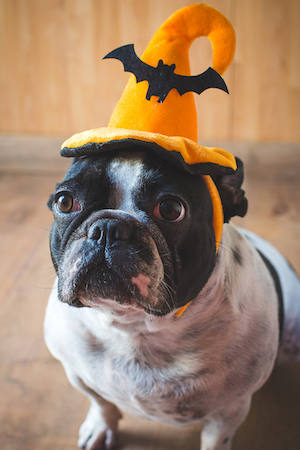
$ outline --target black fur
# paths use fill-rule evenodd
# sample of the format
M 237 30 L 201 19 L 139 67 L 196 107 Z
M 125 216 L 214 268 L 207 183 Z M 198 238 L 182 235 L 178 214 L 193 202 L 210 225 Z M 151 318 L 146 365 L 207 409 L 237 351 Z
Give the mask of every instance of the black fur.
M 236 158 L 237 166 L 237 170 L 231 175 L 223 175 L 212 177 L 219 191 L 220 196 L 222 201 L 224 217 L 224 222 L 227 223 L 232 217 L 237 216 L 243 217 L 246 215 L 248 207 L 248 202 L 245 196 L 245 192 L 241 188 L 243 182 L 244 176 L 244 172 L 243 165 L 242 161 L 238 158 Z

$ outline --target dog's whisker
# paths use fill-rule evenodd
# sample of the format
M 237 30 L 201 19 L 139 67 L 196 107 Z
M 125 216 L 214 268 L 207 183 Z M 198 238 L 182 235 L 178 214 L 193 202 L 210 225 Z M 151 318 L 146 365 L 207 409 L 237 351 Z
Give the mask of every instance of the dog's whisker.
M 167 287 L 168 290 L 174 294 L 176 294 L 176 290 L 169 285 L 169 283 L 164 280 L 162 280 L 162 284 L 166 287 Z
M 173 309 L 171 306 L 168 302 L 165 296 L 164 300 L 169 308 L 169 311 L 173 311 L 171 310 L 175 309 L 175 305 L 174 294 L 176 294 L 176 291 L 169 286 L 169 284 L 164 281 L 162 283 L 168 294 L 168 296 L 170 299 L 172 303 Z
M 48 266 L 41 270 L 39 273 L 41 275 L 48 270 L 53 270 L 53 265 L 52 264 Z

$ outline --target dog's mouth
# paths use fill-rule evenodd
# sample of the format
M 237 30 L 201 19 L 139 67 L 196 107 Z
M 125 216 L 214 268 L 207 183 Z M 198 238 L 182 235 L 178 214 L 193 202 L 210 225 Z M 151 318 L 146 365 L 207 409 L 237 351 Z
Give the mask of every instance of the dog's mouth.
M 148 248 L 147 258 L 140 252 L 120 252 L 108 251 L 104 252 L 95 246 L 89 247 L 86 240 L 79 240 L 74 242 L 66 252 L 60 264 L 58 275 L 58 288 L 59 298 L 64 302 L 76 307 L 88 306 L 93 307 L 117 308 L 120 312 L 127 310 L 142 310 L 150 314 L 163 315 L 169 312 L 172 301 L 168 298 L 169 292 L 165 287 L 164 269 L 161 259 L 153 250 Z M 145 263 L 146 258 L 152 263 Z
M 132 276 L 131 280 L 120 276 L 117 271 L 112 270 L 107 267 L 97 271 L 87 269 L 87 275 L 83 274 L 83 277 L 78 277 L 78 287 L 76 287 L 73 294 L 75 297 L 73 301 L 74 306 L 79 302 L 84 306 L 94 307 L 95 306 L 106 306 L 111 307 L 112 302 L 117 303 L 121 308 L 126 309 L 130 308 L 149 311 L 150 312 L 151 308 L 148 303 L 149 289 L 151 282 L 150 278 L 146 275 L 140 274 L 136 277 Z

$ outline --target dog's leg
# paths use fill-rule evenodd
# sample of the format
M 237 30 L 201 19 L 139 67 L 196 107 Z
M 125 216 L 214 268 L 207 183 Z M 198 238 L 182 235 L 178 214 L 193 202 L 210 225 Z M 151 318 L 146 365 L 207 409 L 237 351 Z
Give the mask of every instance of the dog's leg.
M 115 448 L 118 442 L 118 433 L 117 429 L 118 425 L 118 421 L 122 416 L 116 406 L 99 397 L 96 399 L 91 399 L 91 405 L 85 421 L 83 423 L 80 428 L 79 435 L 78 446 L 87 450 L 103 450 L 101 449 L 110 450 Z
M 238 427 L 246 417 L 250 408 L 251 396 L 247 398 L 235 403 L 232 405 L 218 410 L 204 420 L 204 425 L 201 436 L 201 450 L 230 450 L 233 436 Z
M 118 422 L 122 417 L 122 415 L 116 406 L 104 399 L 91 389 L 75 374 L 65 368 L 69 380 L 72 385 L 86 395 L 87 395 L 91 402 L 90 408 L 86 418 L 80 428 L 78 444 L 79 447 L 88 450 L 110 450 L 116 447 L 118 440 Z

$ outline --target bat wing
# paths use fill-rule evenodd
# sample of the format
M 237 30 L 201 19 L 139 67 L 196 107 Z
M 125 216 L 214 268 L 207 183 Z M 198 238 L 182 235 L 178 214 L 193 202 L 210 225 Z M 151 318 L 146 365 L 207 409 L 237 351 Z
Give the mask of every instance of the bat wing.
M 111 58 L 120 60 L 123 64 L 125 72 L 130 72 L 134 74 L 136 78 L 137 83 L 141 81 L 147 80 L 148 81 L 155 77 L 155 68 L 145 63 L 139 59 L 135 52 L 133 44 L 129 44 L 118 48 L 107 54 L 103 59 Z
M 228 93 L 228 90 L 226 84 L 221 76 L 215 70 L 210 67 L 204 72 L 196 76 L 183 76 L 174 74 L 174 88 L 182 95 L 186 92 L 192 91 L 196 93 L 201 94 L 205 90 L 211 88 L 217 88 L 222 90 Z

